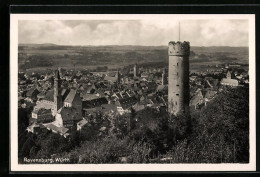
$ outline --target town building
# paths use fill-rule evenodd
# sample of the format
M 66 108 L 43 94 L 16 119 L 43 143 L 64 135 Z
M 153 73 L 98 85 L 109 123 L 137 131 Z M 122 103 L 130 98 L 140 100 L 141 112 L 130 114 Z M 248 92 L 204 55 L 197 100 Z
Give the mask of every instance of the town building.
M 226 86 L 237 87 L 239 85 L 238 80 L 234 79 L 233 80 L 232 73 L 229 71 L 228 71 L 225 79 L 224 77 L 221 81 L 221 85 Z
M 127 113 L 129 113 L 131 110 L 132 106 L 133 106 L 139 101 L 134 97 L 127 97 L 129 98 L 124 98 L 120 99 L 116 102 L 117 108 L 118 113 L 122 115 L 122 114 Z
M 40 123 L 48 129 L 50 129 L 54 132 L 58 133 L 64 136 L 68 132 L 66 131 L 76 126 L 77 122 L 82 121 L 82 102 L 79 94 L 76 90 L 72 89 L 68 90 L 69 89 L 61 89 L 61 81 L 59 71 L 58 69 L 55 73 L 54 86 L 53 90 L 47 92 L 46 95 L 42 94 L 36 104 L 32 112 L 32 119 L 34 119 L 33 123 L 34 122 Z

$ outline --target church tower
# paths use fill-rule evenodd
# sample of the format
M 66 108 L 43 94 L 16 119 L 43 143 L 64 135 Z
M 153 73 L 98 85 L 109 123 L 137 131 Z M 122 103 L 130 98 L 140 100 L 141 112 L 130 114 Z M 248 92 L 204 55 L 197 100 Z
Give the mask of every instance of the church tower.
M 179 42 L 169 42 L 168 50 L 169 60 L 168 82 L 168 112 L 175 115 L 178 113 L 185 113 L 185 114 L 189 113 L 189 61 L 190 47 L 190 43 L 188 42 L 183 42 L 177 41 Z
M 138 65 L 136 63 L 134 66 L 134 77 L 138 77 L 137 76 L 139 72 Z
M 166 75 L 166 69 L 164 67 L 162 75 L 162 85 L 166 85 L 167 78 Z
M 116 75 L 117 77 L 117 83 L 120 84 L 121 82 L 121 76 L 119 72 L 119 70 L 118 70 Z
M 54 100 L 55 108 L 54 106 L 56 113 L 62 106 L 62 99 L 61 90 L 62 92 L 61 87 L 61 82 L 59 70 L 57 70 L 55 71 L 54 86 Z

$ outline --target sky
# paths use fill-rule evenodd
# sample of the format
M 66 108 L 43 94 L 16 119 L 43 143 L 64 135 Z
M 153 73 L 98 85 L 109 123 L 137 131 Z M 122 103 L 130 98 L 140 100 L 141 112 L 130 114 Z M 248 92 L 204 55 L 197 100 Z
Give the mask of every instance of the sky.
M 169 41 L 175 41 L 179 40 L 179 22 L 180 24 L 180 41 L 189 41 L 192 46 L 248 46 L 248 20 L 238 20 L 234 19 L 230 20 L 226 19 L 220 20 L 219 19 L 215 20 L 190 20 L 164 19 L 160 20 L 146 19 L 142 20 L 20 20 L 18 24 L 18 37 L 19 43 L 34 43 L 39 44 L 46 43 L 50 43 L 62 45 L 129 45 L 155 46 L 168 45 Z

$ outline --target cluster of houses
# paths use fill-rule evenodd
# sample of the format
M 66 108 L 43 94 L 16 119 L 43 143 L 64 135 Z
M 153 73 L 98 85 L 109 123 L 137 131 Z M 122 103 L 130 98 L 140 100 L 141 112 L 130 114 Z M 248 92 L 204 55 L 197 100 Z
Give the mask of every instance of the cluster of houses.
M 207 77 L 191 76 L 190 79 L 191 86 L 190 95 L 190 106 L 191 110 L 201 109 L 202 107 L 206 106 L 208 102 L 215 98 L 216 95 L 224 89 L 222 88 L 227 86 L 231 87 L 235 87 L 244 86 L 241 84 L 247 84 L 249 83 L 248 78 L 248 72 L 242 72 L 238 75 L 237 71 L 232 71 L 228 70 L 227 72 L 226 70 L 226 77 L 222 78 L 221 80 L 217 79 L 215 79 L 212 77 Z
M 137 111 L 143 110 L 147 107 L 151 107 L 157 109 L 161 107 L 167 107 L 168 97 L 167 72 L 165 69 L 144 70 L 142 73 L 136 64 L 135 65 L 131 76 L 130 76 L 119 71 L 107 72 L 67 71 L 59 69 L 54 73 L 38 75 L 34 73 L 30 75 L 25 73 L 19 73 L 21 76 L 19 80 L 19 106 L 23 108 L 30 106 L 32 109 L 30 123 L 27 130 L 34 133 L 46 130 L 50 130 L 65 137 L 69 136 L 72 129 L 80 130 L 90 122 L 97 122 L 101 117 L 106 115 L 113 118 L 116 114 L 122 115 L 126 113 L 130 113 L 132 110 Z M 228 71 L 225 78 L 221 80 L 215 79 L 211 77 L 203 77 L 196 75 L 190 76 L 190 107 L 195 110 L 204 106 L 218 94 L 222 86 L 230 86 L 235 87 L 239 86 L 240 80 L 242 80 L 247 76 L 241 74 L 237 75 L 233 72 Z
M 54 77 L 42 76 L 39 78 L 32 76 L 31 88 L 22 92 L 23 84 L 21 84 L 19 95 L 23 102 L 19 102 L 21 107 L 26 107 L 26 105 L 32 105 L 32 109 L 30 123 L 27 130 L 35 133 L 47 129 L 66 137 L 69 136 L 69 131 L 76 127 L 78 131 L 90 121 L 96 121 L 100 117 L 105 115 L 118 114 L 122 115 L 129 112 L 133 109 L 137 111 L 141 110 L 148 106 L 155 107 L 166 106 L 167 101 L 165 96 L 162 93 L 166 94 L 167 90 L 166 86 L 157 85 L 156 79 L 147 81 L 149 80 L 144 77 L 140 77 L 139 73 L 135 73 L 134 78 L 129 78 L 119 73 L 118 71 L 106 74 L 89 73 L 83 74 L 76 73 L 74 77 L 71 77 L 67 74 L 61 76 L 61 70 L 60 69 L 55 72 Z M 43 85 L 45 86 L 44 81 L 52 86 L 48 87 L 40 87 Z M 39 79 L 38 83 L 33 81 Z M 134 72 L 139 72 L 137 68 Z

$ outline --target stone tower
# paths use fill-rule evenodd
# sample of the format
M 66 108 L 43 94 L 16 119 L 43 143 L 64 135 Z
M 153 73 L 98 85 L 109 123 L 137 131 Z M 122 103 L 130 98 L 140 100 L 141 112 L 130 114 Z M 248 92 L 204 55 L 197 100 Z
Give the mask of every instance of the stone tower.
M 162 85 L 166 85 L 167 78 L 166 77 L 166 69 L 164 67 L 162 74 Z
M 120 84 L 121 83 L 120 80 L 121 82 L 121 77 L 119 71 L 119 69 L 116 74 L 117 78 L 117 83 Z
M 232 75 L 230 71 L 228 71 L 226 75 L 227 80 L 228 79 L 232 79 Z
M 169 46 L 168 50 L 169 60 L 168 82 L 168 112 L 172 114 L 182 113 L 186 113 L 185 114 L 189 113 L 189 61 L 190 47 L 190 43 L 188 42 L 183 42 L 177 41 L 179 42 L 169 42 Z
M 61 82 L 59 70 L 57 70 L 55 71 L 54 86 L 54 102 L 55 106 L 54 106 L 56 113 L 62 106 L 62 102 L 61 87 Z
M 139 72 L 138 65 L 136 63 L 134 66 L 134 77 L 138 77 L 137 76 Z

